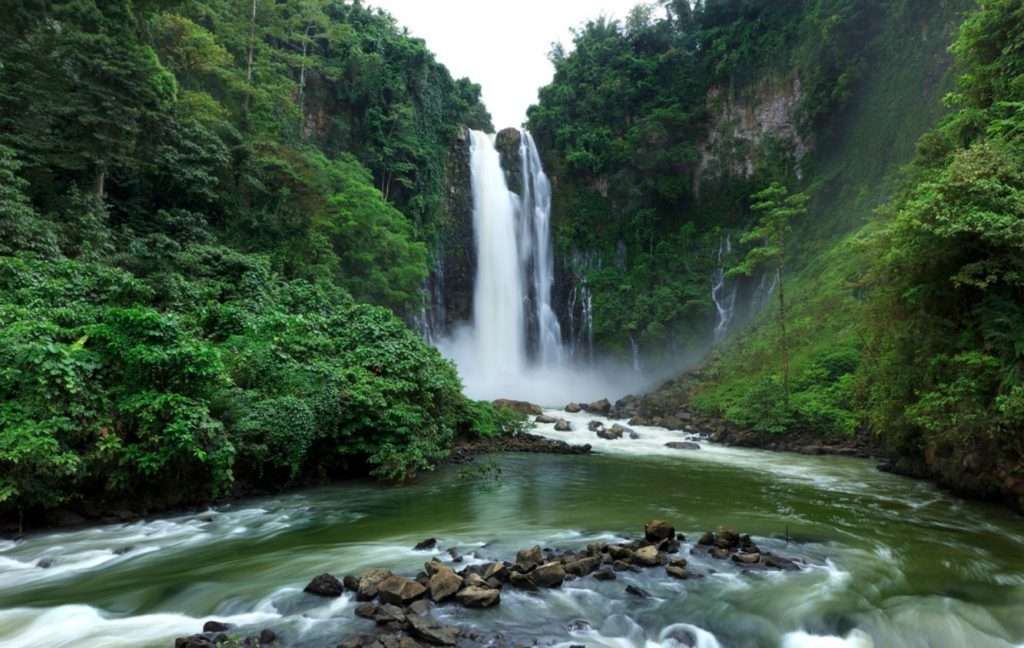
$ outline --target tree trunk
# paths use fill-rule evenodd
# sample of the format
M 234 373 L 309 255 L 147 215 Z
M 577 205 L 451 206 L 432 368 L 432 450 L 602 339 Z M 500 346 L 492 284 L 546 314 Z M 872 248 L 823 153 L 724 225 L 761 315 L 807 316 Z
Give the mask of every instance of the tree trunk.
M 304 108 L 304 93 L 306 82 L 306 60 L 309 36 L 312 25 L 308 25 L 306 29 L 302 45 L 302 61 L 300 67 L 299 89 L 298 104 L 300 115 L 300 138 L 305 139 L 306 129 L 306 122 Z
M 102 200 L 105 196 L 105 189 L 106 169 L 104 166 L 100 166 L 97 170 L 94 185 L 95 194 L 98 199 Z
M 779 311 L 779 316 L 781 339 L 781 347 L 783 366 L 784 405 L 787 411 L 789 407 L 790 391 L 789 387 L 790 369 L 790 364 L 788 342 L 786 326 L 786 308 L 784 296 L 784 284 L 783 279 L 784 261 L 780 259 L 778 271 Z
M 247 63 L 246 80 L 249 87 L 252 83 L 256 27 L 257 6 L 258 0 L 252 0 L 252 4 L 249 39 L 247 55 Z M 249 109 L 251 87 L 247 90 L 243 103 L 243 119 L 247 121 Z

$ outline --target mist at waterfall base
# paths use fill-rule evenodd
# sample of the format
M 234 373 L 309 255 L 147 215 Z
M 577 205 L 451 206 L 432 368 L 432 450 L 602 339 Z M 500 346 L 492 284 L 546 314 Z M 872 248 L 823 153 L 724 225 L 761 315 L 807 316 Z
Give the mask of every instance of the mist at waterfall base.
M 520 162 L 522 169 L 522 186 L 510 189 L 493 136 L 472 130 L 470 159 L 473 203 L 473 223 L 477 262 L 472 321 L 456 326 L 450 335 L 435 341 L 436 346 L 457 365 L 468 396 L 478 399 L 512 398 L 557 407 L 573 401 L 584 402 L 605 398 L 615 399 L 631 393 L 642 393 L 697 362 L 697 357 L 677 357 L 653 370 L 642 367 L 637 353 L 631 361 L 594 357 L 588 339 L 567 343 L 551 302 L 554 268 L 550 229 L 551 187 L 530 132 L 520 132 Z

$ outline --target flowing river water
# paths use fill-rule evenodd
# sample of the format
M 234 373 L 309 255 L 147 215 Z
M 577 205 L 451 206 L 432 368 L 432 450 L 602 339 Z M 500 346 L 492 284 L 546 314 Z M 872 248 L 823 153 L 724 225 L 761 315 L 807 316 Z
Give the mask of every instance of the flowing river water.
M 500 607 L 483 611 L 441 606 L 440 618 L 480 629 L 486 637 L 500 632 L 515 645 L 638 647 L 680 646 L 678 629 L 686 629 L 699 647 L 943 647 L 1000 648 L 1024 645 L 1024 520 L 998 507 L 962 501 L 927 484 L 877 472 L 872 463 L 854 459 L 778 454 L 705 445 L 698 451 L 670 450 L 663 443 L 682 440 L 682 433 L 637 426 L 638 440 L 603 441 L 585 428 L 591 416 L 556 413 L 573 421 L 576 430 L 565 434 L 540 425 L 542 435 L 594 444 L 597 455 L 506 455 L 481 459 L 476 466 L 446 466 L 403 487 L 356 483 L 238 503 L 197 515 L 36 535 L 18 542 L 0 540 L 0 647 L 171 647 L 174 637 L 200 631 L 205 620 L 216 619 L 255 629 L 271 627 L 291 646 L 326 647 L 373 624 L 354 616 L 355 601 L 348 595 L 326 601 L 301 592 L 311 577 L 325 571 L 341 575 L 380 565 L 412 576 L 428 558 L 456 546 L 468 561 L 508 557 L 531 544 L 570 548 L 638 532 L 648 518 L 668 519 L 687 535 L 686 552 L 702 531 L 726 524 L 753 535 L 761 547 L 809 563 L 801 573 L 742 572 L 731 563 L 687 556 L 707 578 L 675 582 L 656 569 L 601 583 L 587 577 L 539 594 L 505 590 Z M 441 541 L 437 551 L 414 551 L 410 547 L 431 535 Z M 639 599 L 623 592 L 628 583 L 645 588 L 654 597 Z

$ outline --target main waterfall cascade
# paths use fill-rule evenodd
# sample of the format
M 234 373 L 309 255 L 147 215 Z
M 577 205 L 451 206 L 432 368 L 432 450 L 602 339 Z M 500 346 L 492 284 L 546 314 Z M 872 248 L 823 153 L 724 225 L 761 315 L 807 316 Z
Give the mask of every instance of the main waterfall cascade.
M 579 298 L 583 315 L 580 339 L 566 341 L 552 302 L 555 268 L 551 232 L 552 189 L 533 138 L 528 131 L 520 131 L 518 155 L 522 173 L 521 185 L 511 190 L 494 136 L 474 130 L 470 134 L 470 165 L 476 269 L 473 291 L 472 321 L 457 327 L 448 337 L 433 340 L 444 354 L 456 362 L 469 396 L 483 399 L 514 398 L 558 406 L 573 400 L 594 400 L 604 397 L 617 397 L 644 387 L 636 374 L 615 369 L 599 370 L 593 363 L 592 344 L 593 338 L 591 294 L 585 286 L 574 286 L 568 299 Z

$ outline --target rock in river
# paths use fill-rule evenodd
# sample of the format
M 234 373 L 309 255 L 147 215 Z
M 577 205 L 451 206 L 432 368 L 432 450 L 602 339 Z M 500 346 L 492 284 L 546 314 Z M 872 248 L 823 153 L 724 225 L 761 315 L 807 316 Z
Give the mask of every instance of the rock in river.
M 566 573 L 561 563 L 552 561 L 539 566 L 528 575 L 536 586 L 552 588 L 561 586 L 565 579 Z
M 564 419 L 559 419 L 555 424 L 554 428 L 556 431 L 565 432 L 572 431 L 573 427 L 571 423 Z
M 552 424 L 557 422 L 559 420 L 554 417 L 547 415 L 538 415 L 534 419 L 536 423 L 545 424 Z
M 463 579 L 454 572 L 451 568 L 442 565 L 436 569 L 429 581 L 429 586 L 431 598 L 436 602 L 440 602 L 447 599 L 456 594 L 463 584 Z
M 419 598 L 426 592 L 426 588 L 418 582 L 402 576 L 392 575 L 378 583 L 377 587 L 380 600 L 386 603 L 397 605 L 407 605 Z
M 456 599 L 459 603 L 468 608 L 485 608 L 493 606 L 500 602 L 500 592 L 494 589 L 471 586 L 463 589 L 456 595 Z
M 659 542 L 663 540 L 673 539 L 675 536 L 675 528 L 669 523 L 662 520 L 652 520 L 645 524 L 644 529 L 645 535 L 645 539 L 650 542 Z
M 315 577 L 307 585 L 303 591 L 317 596 L 334 598 L 341 596 L 344 590 L 344 585 L 339 579 L 332 575 L 326 573 Z
M 665 447 L 678 450 L 699 450 L 702 448 L 699 444 L 692 442 L 670 442 L 665 444 Z

